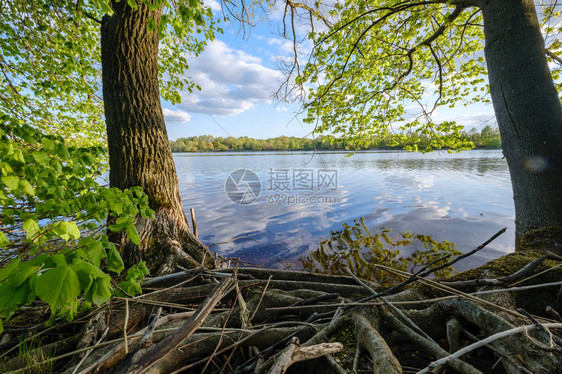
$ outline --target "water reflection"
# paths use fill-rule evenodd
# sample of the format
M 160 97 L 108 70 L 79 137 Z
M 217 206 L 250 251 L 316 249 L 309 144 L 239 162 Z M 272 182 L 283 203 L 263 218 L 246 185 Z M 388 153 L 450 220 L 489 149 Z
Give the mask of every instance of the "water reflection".
M 236 237 L 245 237 L 253 240 L 237 240 L 212 247 L 224 255 L 240 257 L 248 261 L 273 265 L 296 258 L 303 253 L 313 249 L 333 231 L 341 228 L 341 224 L 363 216 L 367 227 L 373 229 L 384 226 L 400 231 L 410 230 L 431 235 L 438 241 L 448 240 L 457 244 L 457 249 L 470 251 L 502 227 L 508 226 L 508 232 L 491 244 L 489 248 L 469 263 L 460 265 L 467 268 L 511 250 L 513 245 L 513 203 L 508 171 L 500 151 L 471 151 L 452 155 L 445 152 L 424 155 L 404 152 L 362 152 L 348 158 L 341 152 L 311 154 L 303 152 L 279 153 L 233 153 L 175 154 L 184 208 L 195 208 L 201 240 L 208 244 L 224 242 Z M 268 174 L 271 169 L 337 169 L 338 185 L 336 191 L 268 191 Z M 228 199 L 224 190 L 224 183 L 230 172 L 246 167 L 258 175 L 262 183 L 262 193 L 257 201 L 248 205 L 237 205 Z M 327 195 L 335 197 L 338 203 L 315 203 L 293 204 L 271 203 L 272 197 L 281 192 L 291 195 L 297 193 L 305 197 Z
M 311 272 L 335 275 L 347 275 L 348 270 L 362 279 L 374 281 L 386 286 L 394 285 L 404 279 L 378 266 L 383 265 L 402 271 L 416 272 L 429 269 L 445 264 L 462 253 L 455 249 L 455 244 L 446 241 L 438 242 L 428 235 L 418 234 L 407 232 L 395 232 L 384 227 L 373 233 L 366 225 L 362 216 L 351 224 L 343 223 L 343 229 L 331 233 L 331 237 L 321 242 L 319 247 L 300 259 L 304 269 Z M 453 269 L 449 266 L 441 269 L 435 269 L 433 276 L 443 277 L 451 274 Z

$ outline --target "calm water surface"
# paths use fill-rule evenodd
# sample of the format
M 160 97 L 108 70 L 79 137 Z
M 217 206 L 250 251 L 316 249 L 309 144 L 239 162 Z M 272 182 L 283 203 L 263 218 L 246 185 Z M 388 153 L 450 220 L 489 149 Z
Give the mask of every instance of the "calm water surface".
M 212 247 L 222 255 L 239 258 L 253 263 L 281 266 L 318 247 L 319 242 L 330 237 L 330 231 L 342 229 L 342 223 L 352 224 L 354 219 L 362 217 L 373 233 L 383 226 L 396 231 L 406 231 L 433 236 L 437 240 L 447 240 L 455 243 L 458 249 L 465 252 L 473 249 L 503 227 L 508 227 L 508 231 L 478 254 L 458 264 L 457 270 L 469 268 L 511 251 L 514 243 L 514 210 L 508 169 L 500 151 L 471 151 L 455 154 L 440 152 L 426 154 L 381 151 L 358 153 L 350 157 L 341 152 L 319 153 L 295 152 L 287 153 L 275 152 L 174 154 L 184 207 L 195 209 L 200 240 L 207 244 L 226 242 Z M 225 191 L 225 182 L 230 174 L 237 169 L 249 169 L 257 175 L 261 183 L 261 190 L 258 198 L 250 204 L 237 204 L 231 201 Z

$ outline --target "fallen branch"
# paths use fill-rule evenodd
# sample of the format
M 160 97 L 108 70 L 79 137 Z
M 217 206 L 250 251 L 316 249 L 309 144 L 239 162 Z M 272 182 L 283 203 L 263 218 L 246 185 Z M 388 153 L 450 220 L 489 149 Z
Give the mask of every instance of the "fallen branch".
M 519 280 L 530 274 L 546 260 L 549 259 L 554 259 L 550 256 L 545 256 L 535 259 L 519 270 L 509 275 L 497 278 L 489 279 L 474 279 L 462 281 L 444 282 L 439 283 L 455 288 L 459 288 L 478 287 L 490 285 L 500 285 L 514 282 Z
M 427 339 L 435 343 L 431 337 L 430 337 L 420 328 L 407 316 L 398 308 L 395 306 L 384 297 L 381 296 L 380 298 L 384 304 L 392 310 L 396 314 L 413 329 L 421 335 Z M 361 285 L 374 295 L 378 294 L 377 292 L 359 278 L 352 273 L 348 266 L 345 271 L 352 277 Z M 372 359 L 375 360 L 375 358 Z
M 114 365 L 126 355 L 123 339 L 121 338 L 105 344 L 109 344 L 121 341 L 121 343 L 116 346 L 110 351 L 105 354 L 98 360 L 82 371 L 78 374 L 88 374 L 108 368 Z M 184 312 L 182 313 L 171 314 L 161 318 L 156 321 L 156 327 L 171 321 L 180 320 L 191 317 L 195 312 Z M 149 326 L 128 337 L 130 341 L 138 339 L 147 331 Z M 105 343 L 101 343 L 92 348 L 100 347 Z M 56 356 L 53 360 L 57 359 Z M 61 355 L 59 358 L 63 358 Z
M 230 292 L 234 283 L 231 278 L 224 278 L 215 289 L 199 307 L 188 321 L 178 330 L 157 344 L 151 346 L 147 349 L 142 351 L 138 351 L 132 359 L 130 365 L 124 366 L 120 366 L 115 372 L 115 374 L 141 374 L 147 370 L 164 357 L 171 351 L 178 347 L 182 342 L 201 326 L 206 318 L 211 312 L 217 303 L 221 300 L 223 296 Z
M 430 373 L 438 367 L 449 363 L 453 360 L 457 359 L 470 352 L 476 349 L 491 343 L 497 340 L 517 334 L 523 332 L 527 332 L 537 328 L 538 328 L 536 324 L 521 326 L 508 330 L 497 333 L 470 345 L 469 345 L 450 355 L 442 358 L 433 362 L 427 367 L 416 374 L 421 374 Z M 562 329 L 562 323 L 546 323 L 542 326 L 549 328 Z
M 372 302 L 352 302 L 344 304 L 340 303 L 336 304 L 309 305 L 265 308 L 266 311 L 279 311 L 284 310 L 288 311 L 305 309 L 332 308 L 358 306 L 376 306 L 385 305 L 385 303 L 381 301 L 381 302 L 374 301 Z M 553 282 L 533 285 L 490 290 L 473 292 L 466 295 L 482 295 L 506 292 L 515 292 L 548 287 L 562 286 L 562 281 L 558 282 Z M 419 300 L 393 301 L 392 304 L 397 305 L 409 305 L 411 306 L 432 304 L 440 301 L 460 298 L 460 295 L 455 294 L 455 295 Z
M 472 295 L 458 290 L 454 288 L 444 285 L 434 280 L 421 278 L 414 276 L 420 283 L 430 286 L 441 291 L 453 294 L 459 296 L 464 299 L 474 302 L 478 304 L 489 306 L 518 318 L 520 314 L 512 310 Z M 384 269 L 392 273 L 400 275 L 407 278 L 410 274 L 402 271 L 385 266 L 375 264 L 374 266 L 379 268 Z
M 117 368 L 116 373 L 120 372 L 123 368 L 127 368 L 132 365 L 135 357 L 140 351 L 144 351 L 147 347 L 151 345 L 153 333 L 156 327 L 159 318 L 162 311 L 162 307 L 159 307 L 152 317 L 141 339 L 137 342 L 136 346 L 132 352 L 128 354 L 128 343 L 126 333 L 124 336 L 124 345 L 126 357 Z
M 88 357 L 93 350 L 94 349 L 93 346 L 90 350 L 86 351 L 85 355 L 82 358 L 78 363 L 72 372 L 72 374 L 76 374 L 80 367 L 83 363 Z M 99 345 L 103 340 L 107 334 L 109 330 L 109 328 L 108 326 L 98 341 L 94 346 Z
M 391 314 L 385 313 L 385 320 L 396 330 L 404 336 L 408 338 L 409 340 L 435 357 L 447 357 L 449 352 L 446 351 L 437 344 L 426 339 L 404 324 Z M 471 365 L 456 358 L 456 357 L 448 361 L 448 365 L 455 370 L 464 374 L 484 374 Z
M 326 355 L 339 352 L 343 349 L 343 345 L 340 343 L 323 343 L 311 346 L 304 347 L 300 347 L 299 340 L 297 337 L 293 337 L 290 344 L 278 355 L 268 373 L 269 374 L 284 374 L 291 365 L 297 362 L 313 359 Z

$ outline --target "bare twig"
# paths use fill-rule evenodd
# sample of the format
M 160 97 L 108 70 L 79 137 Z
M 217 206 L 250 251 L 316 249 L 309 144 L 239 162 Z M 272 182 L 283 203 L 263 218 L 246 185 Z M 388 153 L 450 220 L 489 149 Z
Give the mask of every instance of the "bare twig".
M 94 349 L 94 347 L 100 344 L 106 336 L 109 330 L 109 328 L 108 326 L 100 338 L 94 346 L 89 350 L 86 353 L 79 362 L 76 366 L 72 372 L 72 374 L 76 374 L 80 367 Z
M 442 358 L 433 362 L 427 367 L 416 374 L 420 374 L 431 373 L 433 369 L 448 363 L 452 360 L 457 359 L 470 352 L 476 349 L 491 343 L 499 339 L 505 338 L 522 332 L 527 332 L 537 328 L 536 324 L 521 326 L 508 330 L 497 333 L 470 345 L 469 345 L 450 355 Z M 562 323 L 546 323 L 542 325 L 547 328 L 562 329 Z
M 546 55 L 550 57 L 559 64 L 561 64 L 562 66 L 562 58 L 561 58 L 557 55 L 548 49 L 545 49 L 545 51 Z
M 128 299 L 125 299 L 125 314 L 123 331 L 124 337 L 125 353 L 128 354 L 128 346 L 127 335 L 127 331 L 129 316 L 129 306 Z
M 538 267 L 547 259 L 552 259 L 552 256 L 542 256 L 542 257 L 535 259 L 519 270 L 509 275 L 497 278 L 489 279 L 473 279 L 464 281 L 444 282 L 439 282 L 448 286 L 457 288 L 472 287 L 476 287 L 490 285 L 499 285 L 507 283 L 511 283 L 520 279 L 526 276 L 534 271 Z
M 269 285 L 272 278 L 272 275 L 270 275 L 266 284 L 264 287 L 263 291 L 257 304 L 256 305 L 255 309 L 251 316 L 249 320 L 251 322 L 255 316 L 260 307 L 264 297 Z

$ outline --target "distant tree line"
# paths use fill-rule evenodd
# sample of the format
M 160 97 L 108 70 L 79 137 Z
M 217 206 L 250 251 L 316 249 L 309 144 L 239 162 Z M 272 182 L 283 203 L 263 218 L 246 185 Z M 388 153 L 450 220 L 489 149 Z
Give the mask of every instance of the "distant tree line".
M 345 140 L 329 139 L 321 135 L 314 139 L 283 136 L 266 139 L 256 139 L 248 137 L 216 137 L 208 135 L 180 138 L 175 141 L 170 141 L 172 152 L 233 151 L 262 151 L 285 150 L 343 150 L 347 149 Z M 501 149 L 501 143 L 499 129 L 487 126 L 480 132 L 474 128 L 467 132 L 461 132 L 461 138 L 472 141 L 476 149 Z M 388 138 L 373 138 L 365 145 L 364 149 L 400 149 L 411 144 L 394 144 L 389 136 Z M 424 149 L 430 144 L 431 140 L 429 136 L 408 134 L 415 137 L 419 149 Z

